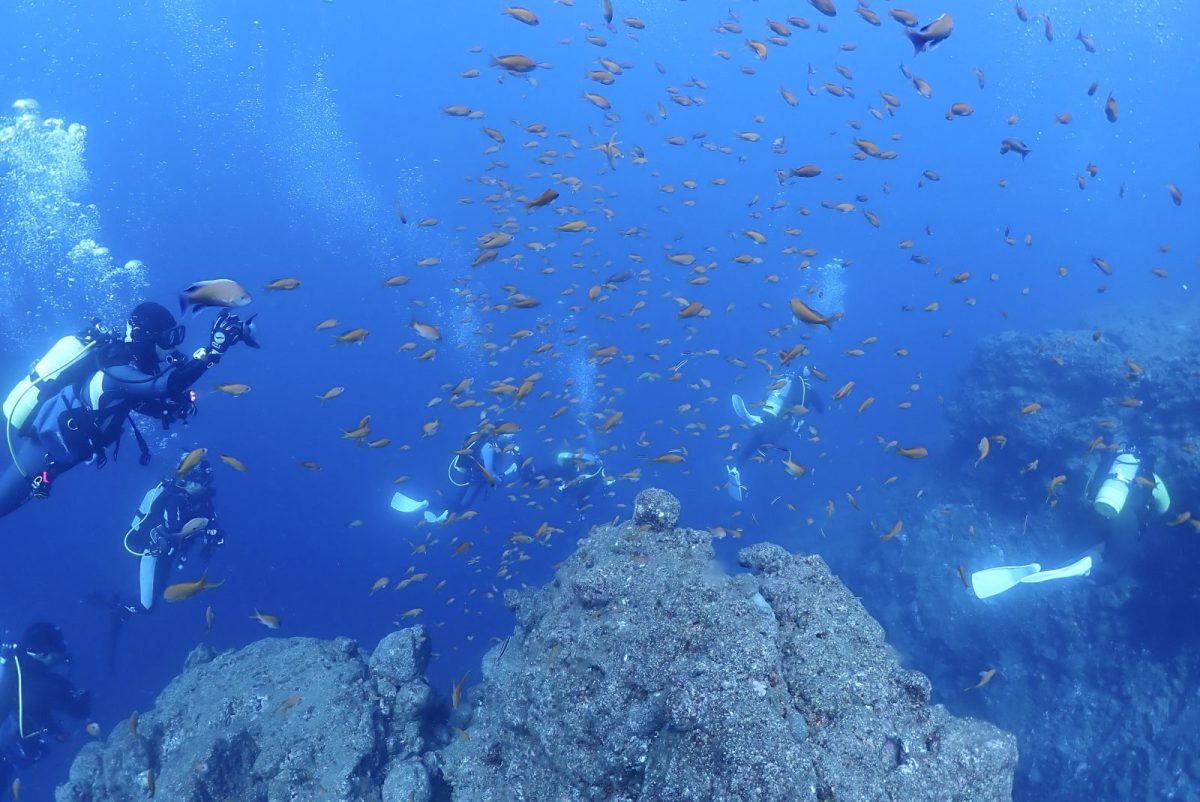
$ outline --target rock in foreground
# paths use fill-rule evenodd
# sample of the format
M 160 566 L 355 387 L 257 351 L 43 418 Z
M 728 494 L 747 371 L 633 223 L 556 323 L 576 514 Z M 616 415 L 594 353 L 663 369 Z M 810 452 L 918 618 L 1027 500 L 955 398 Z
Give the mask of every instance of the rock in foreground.
M 382 802 L 553 800 L 788 802 L 990 802 L 1010 799 L 1017 752 L 1014 738 L 989 724 L 955 717 L 929 703 L 930 685 L 922 674 L 900 668 L 878 625 L 818 558 L 793 555 L 767 543 L 742 550 L 739 561 L 754 572 L 730 576 L 715 566 L 709 533 L 675 527 L 679 502 L 663 491 L 647 491 L 638 497 L 633 522 L 595 528 L 547 586 L 505 596 L 518 621 L 511 638 L 484 657 L 483 680 L 448 721 L 463 732 L 429 744 L 425 734 L 434 703 L 423 677 L 429 648 L 422 628 L 392 633 L 367 660 L 351 641 L 269 640 L 218 656 L 198 650 L 133 731 L 122 723 L 106 741 L 86 745 L 57 795 L 58 802 L 118 802 L 147 799 L 153 769 L 158 798 L 183 801 L 378 800 Z
M 703 531 L 628 524 L 595 527 L 546 588 L 507 594 L 519 624 L 502 654 L 498 646 L 484 660 L 482 686 L 474 691 L 474 718 L 459 723 L 470 732 L 470 741 L 452 743 L 441 754 L 443 775 L 462 802 L 500 802 L 504 800 L 762 800 L 861 802 L 884 800 L 1010 800 L 1017 757 L 1015 738 L 989 724 L 951 717 L 942 707 L 929 705 L 930 685 L 922 674 L 900 668 L 878 625 L 818 557 L 794 556 L 768 543 L 743 550 L 739 561 L 757 573 L 729 576 L 714 568 L 710 535 Z M 638 511 L 634 520 L 657 520 Z
M 203 645 L 193 652 L 183 673 L 159 696 L 153 711 L 142 714 L 135 728 L 121 723 L 105 741 L 87 744 L 74 762 L 68 781 L 56 791 L 57 802 L 120 802 L 147 799 L 150 795 L 175 802 L 309 800 L 379 800 L 386 770 L 418 755 L 426 747 L 415 725 L 432 697 L 423 677 L 429 650 L 423 629 L 413 628 L 387 636 L 368 663 L 351 640 L 321 641 L 303 638 L 261 640 L 241 650 L 216 656 Z M 410 796 L 408 788 L 394 800 L 428 799 L 428 794 Z

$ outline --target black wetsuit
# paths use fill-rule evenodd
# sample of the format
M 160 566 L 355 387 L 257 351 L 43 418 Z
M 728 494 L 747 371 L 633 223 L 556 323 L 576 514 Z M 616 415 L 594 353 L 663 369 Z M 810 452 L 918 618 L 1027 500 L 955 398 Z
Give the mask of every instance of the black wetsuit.
M 1153 521 L 1162 517 L 1157 508 L 1153 491 L 1158 481 L 1153 458 L 1138 456 L 1136 451 L 1118 450 L 1101 461 L 1088 484 L 1087 493 L 1089 504 L 1094 504 L 1101 487 L 1113 472 L 1115 460 L 1123 453 L 1134 453 L 1139 460 L 1136 472 L 1128 482 L 1128 493 L 1117 517 L 1103 519 L 1101 526 L 1102 540 L 1090 549 L 1102 558 L 1096 575 L 1112 578 L 1121 576 L 1134 567 L 1141 552 L 1141 539 Z
M 6 787 L 12 771 L 40 759 L 50 741 L 66 735 L 57 719 L 58 714 L 81 720 L 89 714 L 91 706 L 90 694 L 77 688 L 71 680 L 18 647 L 8 646 L 3 651 L 3 660 L 0 664 L 0 786 Z
M 554 464 L 544 472 L 544 476 L 558 487 L 561 493 L 571 495 L 574 499 L 577 508 L 582 509 L 590 503 L 592 494 L 607 486 L 608 480 L 602 460 L 593 453 L 574 454 Z
M 767 445 L 778 445 L 792 428 L 794 423 L 791 408 L 803 402 L 819 412 L 824 412 L 824 407 L 802 375 L 795 375 L 782 400 L 779 413 L 774 415 L 764 410 L 760 415 L 762 422 L 749 427 L 746 440 L 739 445 L 733 456 L 732 464 L 740 470 L 746 462 Z
M 499 440 L 481 438 L 471 445 L 471 454 L 459 454 L 450 472 L 452 477 L 461 490 L 451 509 L 460 512 L 470 509 L 477 499 L 493 487 L 504 483 L 521 468 L 521 450 L 515 445 L 506 446 Z M 527 479 L 531 478 L 527 469 L 521 475 Z
M 30 498 L 31 479 L 47 470 L 50 481 L 81 462 L 94 461 L 100 468 L 107 460 L 108 449 L 117 446 L 132 411 L 160 418 L 173 408 L 182 405 L 186 392 L 216 361 L 214 354 L 195 359 L 175 352 L 165 365 L 158 362 L 153 345 L 140 348 L 121 341 L 100 347 L 95 370 L 75 384 L 61 388 L 43 400 L 24 428 L 12 432 L 12 460 L 0 475 L 0 517 L 12 512 Z
M 165 585 L 171 570 L 183 567 L 190 555 L 198 549 L 202 559 L 207 562 L 216 548 L 224 543 L 224 533 L 219 524 L 213 502 L 213 492 L 209 487 L 193 494 L 169 481 L 164 481 L 150 490 L 144 498 L 125 543 L 130 551 L 143 553 L 143 560 L 152 559 L 149 570 L 153 573 L 139 577 L 139 602 L 142 610 L 148 610 Z M 201 528 L 185 537 L 178 536 L 188 522 L 197 518 L 207 519 L 207 523 Z M 136 609 L 129 605 L 126 609 Z

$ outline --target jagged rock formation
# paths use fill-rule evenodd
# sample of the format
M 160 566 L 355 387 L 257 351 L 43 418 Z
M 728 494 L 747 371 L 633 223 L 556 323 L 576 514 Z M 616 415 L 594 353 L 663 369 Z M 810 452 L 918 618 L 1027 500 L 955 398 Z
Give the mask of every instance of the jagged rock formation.
M 419 725 L 433 695 L 423 678 L 428 658 L 428 641 L 419 626 L 386 636 L 368 660 L 348 638 L 328 642 L 303 638 L 263 640 L 217 656 L 206 645 L 195 649 L 183 671 L 160 695 L 153 710 L 142 714 L 135 728 L 121 723 L 106 740 L 86 744 L 73 764 L 68 781 L 56 791 L 57 802 L 119 802 L 148 799 L 153 771 L 154 797 L 175 802 L 308 800 L 379 800 L 386 769 L 391 793 L 381 797 L 390 800 L 428 799 L 428 776 L 418 759 L 427 746 Z
M 497 646 L 484 661 L 483 682 L 461 724 L 471 733 L 470 741 L 450 744 L 441 754 L 442 771 L 457 800 L 833 800 L 1008 800 L 1017 756 L 1015 739 L 988 724 L 955 718 L 929 702 L 930 685 L 920 673 L 901 669 L 885 642 L 884 633 L 818 557 L 792 556 L 777 546 L 764 544 L 741 551 L 740 562 L 757 573 L 729 576 L 714 568 L 710 534 L 703 531 L 631 524 L 595 527 L 547 587 L 506 595 L 519 623 L 501 658 Z M 639 499 L 635 520 L 674 522 L 646 507 L 666 507 L 660 491 L 646 491 Z
M 879 800 L 985 802 L 1010 799 L 1017 754 L 1015 738 L 987 723 L 955 718 L 929 701 L 930 685 L 922 674 L 900 667 L 880 628 L 821 561 L 764 543 L 741 551 L 740 562 L 753 572 L 730 576 L 715 566 L 708 532 L 676 528 L 679 502 L 663 491 L 647 490 L 638 497 L 633 522 L 594 528 L 548 586 L 505 596 L 518 621 L 510 639 L 487 653 L 482 682 L 450 718 L 469 738 L 446 735 L 429 743 L 430 692 L 422 677 L 427 656 L 425 633 L 418 628 L 388 635 L 368 662 L 350 641 L 270 640 L 215 657 L 200 653 L 142 718 L 135 736 L 122 724 L 107 740 L 84 747 L 57 802 L 145 799 L 147 768 L 157 774 L 158 797 L 174 800 L 381 800 L 385 802 L 548 800 L 684 800 L 866 802 Z
M 1200 351 L 1194 335 L 1200 324 L 1194 313 L 1131 317 L 1117 320 L 1094 341 L 1092 330 L 1054 331 L 1042 334 L 1010 333 L 983 340 L 963 380 L 957 399 L 948 408 L 950 426 L 965 460 L 981 436 L 1003 433 L 1009 443 L 988 459 L 1007 459 L 1018 468 L 1037 458 L 1044 474 L 1067 474 L 1080 492 L 1101 452 L 1114 444 L 1132 443 L 1156 458 L 1158 470 L 1178 498 L 1194 498 L 1200 491 L 1200 432 L 1196 424 L 1200 411 Z M 1047 476 L 1033 474 L 1002 487 L 1014 497 L 1033 494 L 1030 483 L 1045 495 Z M 1022 407 L 1035 402 L 1041 405 L 1035 413 L 1021 414 Z

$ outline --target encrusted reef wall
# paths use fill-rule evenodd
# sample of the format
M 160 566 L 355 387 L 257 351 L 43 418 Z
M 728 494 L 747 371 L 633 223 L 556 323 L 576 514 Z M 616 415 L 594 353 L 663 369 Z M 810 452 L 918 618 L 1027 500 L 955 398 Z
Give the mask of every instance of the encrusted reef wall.
M 389 634 L 368 657 L 349 639 L 326 641 L 304 638 L 261 640 L 242 649 L 216 655 L 205 645 L 194 650 L 183 671 L 159 696 L 153 710 L 142 714 L 135 725 L 118 724 L 106 740 L 87 744 L 73 763 L 68 781 L 57 789 L 56 802 L 141 802 L 151 796 L 172 802 L 275 802 L 279 800 L 394 800 L 429 799 L 429 778 L 421 756 L 431 748 L 421 731 L 434 697 L 424 678 L 430 648 L 424 629 L 416 627 Z
M 1174 497 L 1191 500 L 1200 492 L 1200 346 L 1195 339 L 1200 323 L 1194 311 L 1183 314 L 1133 315 L 1099 333 L 1091 330 L 1061 330 L 1040 334 L 1008 333 L 981 341 L 954 403 L 948 406 L 949 421 L 968 470 L 979 437 L 1003 434 L 1008 440 L 1002 448 L 995 444 L 988 459 L 1013 468 L 1013 478 L 1003 489 L 1014 498 L 1044 498 L 1050 475 L 1067 474 L 1071 491 L 1080 493 L 1100 455 L 1117 445 L 1131 444 L 1155 459 L 1157 471 L 1166 481 Z M 1036 458 L 1040 470 L 1019 472 Z M 1036 403 L 1040 408 L 1022 415 L 1022 410 Z
M 879 626 L 818 557 L 793 555 L 769 543 L 744 549 L 738 559 L 750 572 L 730 575 L 715 564 L 708 532 L 676 527 L 680 504 L 666 492 L 651 489 L 638 495 L 633 522 L 595 527 L 547 586 L 505 596 L 518 621 L 510 638 L 484 656 L 481 685 L 470 689 L 457 711 L 434 703 L 423 676 L 428 653 L 423 629 L 389 634 L 369 660 L 349 641 L 271 640 L 218 656 L 199 654 L 142 718 L 136 736 L 124 725 L 80 753 L 58 802 L 146 799 L 145 771 L 155 769 L 159 798 L 178 800 L 381 800 L 385 802 L 551 800 L 765 800 L 986 802 L 1010 799 L 1017 754 L 1015 738 L 987 723 L 954 717 L 929 701 L 930 686 L 923 674 L 900 667 Z

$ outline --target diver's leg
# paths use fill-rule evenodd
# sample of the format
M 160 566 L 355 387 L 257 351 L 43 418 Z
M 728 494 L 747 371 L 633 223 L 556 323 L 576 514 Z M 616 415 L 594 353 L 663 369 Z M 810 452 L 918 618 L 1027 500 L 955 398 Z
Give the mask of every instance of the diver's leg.
M 26 437 L 13 437 L 12 445 L 13 451 L 8 454 L 8 463 L 0 477 L 0 517 L 7 515 L 23 505 L 31 497 L 32 479 L 44 470 L 48 462 L 47 454 L 40 444 Z
M 473 478 L 461 491 L 457 504 L 456 511 L 464 511 L 471 508 L 471 506 L 480 495 L 481 487 L 481 483 Z

